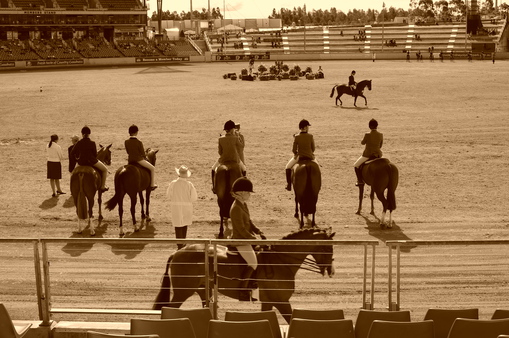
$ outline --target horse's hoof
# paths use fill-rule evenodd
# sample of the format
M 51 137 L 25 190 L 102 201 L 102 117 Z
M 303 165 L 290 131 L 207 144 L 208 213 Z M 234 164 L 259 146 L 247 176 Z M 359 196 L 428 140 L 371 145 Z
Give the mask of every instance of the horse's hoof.
M 97 234 L 95 232 L 91 232 L 90 235 L 90 236 L 94 236 Z
M 361 213 L 362 212 L 358 211 L 354 214 L 361 215 Z

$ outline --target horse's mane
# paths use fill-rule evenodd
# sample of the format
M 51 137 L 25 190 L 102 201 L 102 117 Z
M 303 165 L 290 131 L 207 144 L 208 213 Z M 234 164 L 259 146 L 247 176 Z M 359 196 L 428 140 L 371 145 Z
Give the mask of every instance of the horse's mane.
M 297 231 L 293 231 L 289 234 L 283 237 L 282 239 L 297 239 L 303 237 L 309 237 L 315 234 L 316 233 L 324 234 L 328 237 L 329 237 L 327 233 L 328 229 L 314 227 L 310 228 L 304 228 L 300 229 Z

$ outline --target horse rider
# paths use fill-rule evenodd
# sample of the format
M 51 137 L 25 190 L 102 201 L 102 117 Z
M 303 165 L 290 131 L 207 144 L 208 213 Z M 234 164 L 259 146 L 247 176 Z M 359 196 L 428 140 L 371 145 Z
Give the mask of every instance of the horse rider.
M 212 190 L 215 194 L 215 187 L 214 183 L 215 173 L 217 168 L 220 164 L 224 164 L 230 162 L 238 163 L 244 176 L 246 173 L 246 167 L 244 164 L 243 143 L 241 143 L 240 137 L 235 134 L 236 127 L 235 123 L 231 119 L 224 124 L 224 130 L 227 133 L 223 136 L 220 136 L 218 140 L 218 152 L 220 156 L 217 161 L 213 165 L 211 170 L 212 186 Z
M 295 164 L 301 159 L 305 158 L 313 161 L 318 164 L 316 160 L 314 155 L 315 145 L 313 135 L 308 132 L 311 125 L 308 120 L 302 119 L 299 123 L 299 127 L 300 131 L 299 134 L 293 134 L 294 138 L 292 150 L 294 154 L 287 164 L 285 168 L 286 177 L 287 183 L 286 190 L 291 191 L 291 183 L 292 169 Z
M 256 233 L 263 239 L 267 239 L 259 228 L 255 226 L 251 219 L 248 207 L 246 202 L 250 199 L 251 193 L 253 193 L 253 184 L 247 177 L 240 177 L 233 183 L 231 193 L 235 200 L 232 205 L 230 210 L 230 214 L 233 232 L 232 239 L 256 239 Z M 251 301 L 251 292 L 248 288 L 250 280 L 258 265 L 256 254 L 251 244 L 236 245 L 237 250 L 247 264 L 241 274 L 241 279 L 239 287 L 239 301 Z
M 128 130 L 130 138 L 124 141 L 126 151 L 128 155 L 128 163 L 137 163 L 150 171 L 150 177 L 151 181 L 150 185 L 150 189 L 154 190 L 158 187 L 155 183 L 155 167 L 151 163 L 147 161 L 145 151 L 143 144 L 137 137 L 139 129 L 136 125 L 132 124 Z
M 369 124 L 370 132 L 365 134 L 361 144 L 366 146 L 363 153 L 357 160 L 354 164 L 354 167 L 357 178 L 356 186 L 364 184 L 362 176 L 361 168 L 360 168 L 362 164 L 371 158 L 378 158 L 382 157 L 382 153 L 381 148 L 383 144 L 383 134 L 377 131 L 378 123 L 375 119 L 370 119 Z
M 356 88 L 357 82 L 356 84 L 354 77 L 356 73 L 354 69 L 349 77 L 348 87 L 349 86 L 353 94 L 354 92 L 355 94 Z
M 97 150 L 95 142 L 90 139 L 91 130 L 88 126 L 84 126 L 81 131 L 82 139 L 77 142 L 73 148 L 70 154 L 71 158 L 76 158 L 79 166 L 92 166 L 100 170 L 101 174 L 101 192 L 109 191 L 109 188 L 105 186 L 108 173 L 108 169 L 102 162 L 97 159 Z

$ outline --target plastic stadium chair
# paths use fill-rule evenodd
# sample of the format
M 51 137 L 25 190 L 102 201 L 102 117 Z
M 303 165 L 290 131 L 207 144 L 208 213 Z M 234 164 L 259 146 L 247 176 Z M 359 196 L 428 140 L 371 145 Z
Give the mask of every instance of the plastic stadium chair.
M 159 336 L 155 334 L 145 335 L 131 335 L 127 336 L 124 334 L 117 334 L 103 333 L 91 331 L 87 331 L 87 333 L 86 337 L 89 338 L 128 338 L 126 337 L 133 338 L 159 338 Z
M 207 332 L 209 324 L 209 321 L 213 319 L 212 314 L 209 308 L 202 308 L 182 309 L 178 308 L 162 307 L 161 314 L 161 319 L 171 319 L 186 318 L 190 319 L 192 325 L 196 336 L 196 338 L 207 338 Z
M 367 338 L 392 338 L 396 337 L 405 338 L 435 338 L 434 324 L 432 320 L 413 322 L 403 322 L 385 321 L 375 320 L 372 324 Z
M 428 309 L 424 318 L 424 320 L 433 320 L 435 328 L 435 338 L 447 338 L 450 330 L 455 320 L 458 318 L 479 319 L 479 313 L 478 309 L 474 308 L 468 309 Z
M 0 303 L 0 338 L 20 338 L 24 336 L 28 331 L 33 324 L 28 324 L 19 329 L 15 327 L 7 310 L 3 303 Z
M 509 335 L 500 335 L 496 338 L 509 338 Z
M 293 318 L 289 325 L 287 336 L 289 338 L 355 338 L 355 335 L 352 320 L 343 319 L 331 320 L 321 320 L 297 318 Z
M 265 319 L 266 320 L 250 321 L 231 321 L 211 320 L 209 323 L 208 338 L 273 338 L 272 330 L 269 321 Z
M 160 338 L 196 338 L 191 322 L 188 318 L 180 318 L 178 319 L 131 319 L 130 324 L 131 324 L 130 331 L 131 336 L 132 335 L 157 334 Z
M 301 309 L 295 308 L 297 309 L 293 309 L 291 318 L 313 319 L 320 320 L 331 320 L 344 319 L 344 312 L 342 309 L 322 310 L 315 310 Z
M 509 318 L 509 310 L 497 309 L 496 309 L 493 314 L 491 319 L 502 319 Z
M 500 335 L 504 334 L 509 335 L 509 319 L 483 320 L 459 318 L 454 321 L 454 322 L 449 333 L 448 338 L 496 338 Z
M 367 338 L 371 325 L 374 320 L 392 321 L 403 322 L 411 322 L 410 311 L 379 311 L 367 310 L 361 309 L 358 314 L 355 325 L 355 334 L 356 338 Z
M 250 321 L 267 319 L 271 325 L 272 333 L 274 338 L 282 338 L 281 331 L 277 315 L 274 309 L 269 311 L 262 311 L 244 312 L 230 311 L 226 311 L 225 316 L 225 321 Z

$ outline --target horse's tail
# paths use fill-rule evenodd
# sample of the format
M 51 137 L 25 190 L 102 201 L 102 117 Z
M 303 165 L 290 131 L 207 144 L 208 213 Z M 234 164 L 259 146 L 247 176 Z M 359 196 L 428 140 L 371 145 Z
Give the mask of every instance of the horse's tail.
M 120 182 L 120 177 L 122 172 L 118 172 L 115 174 L 114 181 L 115 193 L 113 197 L 111 198 L 106 202 L 105 203 L 105 207 L 106 209 L 111 211 L 112 210 L 116 207 L 120 200 L 120 195 L 122 188 Z
M 169 306 L 170 302 L 171 278 L 170 280 L 169 271 L 170 265 L 175 253 L 169 256 L 169 258 L 167 262 L 166 269 L 161 282 L 161 288 L 159 292 L 154 301 L 153 310 L 161 310 L 163 306 Z
M 78 174 L 79 184 L 79 191 L 77 199 L 76 212 L 79 219 L 85 219 L 87 218 L 88 210 L 88 201 L 85 194 L 84 190 L 84 186 L 83 182 L 85 174 L 81 172 L 81 173 Z
M 387 199 L 388 205 L 387 210 L 392 211 L 396 209 L 396 202 L 395 191 L 397 187 L 399 179 L 399 170 L 394 164 L 390 163 L 388 165 L 388 174 L 389 178 L 388 183 Z
M 336 89 L 337 85 L 334 85 L 331 92 L 330 97 L 331 99 L 334 95 L 334 90 Z

